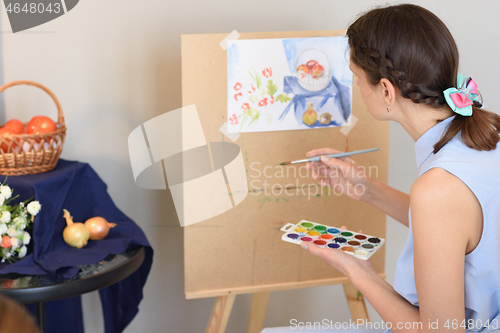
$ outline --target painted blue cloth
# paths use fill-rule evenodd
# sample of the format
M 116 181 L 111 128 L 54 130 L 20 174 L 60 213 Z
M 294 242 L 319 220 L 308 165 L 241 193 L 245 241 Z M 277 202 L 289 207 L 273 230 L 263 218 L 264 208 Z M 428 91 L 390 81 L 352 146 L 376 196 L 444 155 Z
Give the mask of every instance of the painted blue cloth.
M 465 312 L 466 320 L 474 320 L 474 327 L 466 331 L 475 332 L 500 329 L 500 172 L 500 149 L 489 151 L 478 151 L 467 147 L 460 139 L 460 133 L 448 143 L 436 154 L 432 153 L 434 144 L 439 140 L 454 117 L 451 117 L 434 126 L 421 136 L 416 143 L 416 156 L 421 175 L 432 168 L 441 168 L 453 174 L 465 183 L 475 195 L 481 205 L 483 214 L 483 229 L 480 242 L 474 250 L 465 256 Z M 413 259 L 413 239 L 410 213 L 410 227 L 407 241 L 397 263 L 394 287 L 396 291 L 413 304 L 418 306 L 418 299 L 415 285 Z M 483 326 L 487 321 L 491 327 L 489 329 Z
M 349 88 L 341 83 L 333 76 L 331 78 L 326 88 L 319 91 L 310 91 L 302 87 L 298 82 L 298 78 L 294 76 L 286 76 L 284 79 L 284 92 L 288 94 L 294 94 L 294 96 L 282 113 L 278 119 L 283 120 L 293 105 L 296 119 L 299 125 L 303 123 L 302 117 L 308 107 L 308 103 L 313 103 L 313 108 L 318 114 L 318 116 L 327 111 L 330 113 L 332 118 L 330 124 L 322 124 L 318 121 L 310 127 L 321 127 L 334 125 L 339 126 L 344 125 L 347 121 L 351 113 L 351 96 Z
M 115 206 L 107 191 L 107 186 L 88 164 L 71 161 L 59 160 L 55 169 L 49 172 L 34 175 L 12 176 L 8 177 L 8 183 L 14 190 L 14 195 L 18 195 L 24 200 L 34 195 L 36 200 L 40 201 L 42 207 L 33 224 L 33 252 L 21 260 L 11 265 L 5 264 L 0 266 L 0 274 L 15 273 L 28 275 L 55 274 L 70 278 L 79 271 L 78 265 L 92 264 L 100 261 L 110 254 L 123 253 L 131 243 L 146 246 L 146 257 L 140 268 L 129 277 L 114 285 L 100 290 L 101 301 L 103 305 L 104 318 L 106 333 L 122 332 L 138 311 L 138 306 L 143 297 L 142 290 L 151 267 L 153 252 L 142 230 Z M 66 224 L 61 212 L 63 208 L 68 209 L 76 221 L 83 222 L 92 216 L 101 216 L 118 225 L 111 230 L 105 240 L 91 241 L 83 249 L 76 249 L 68 246 L 61 236 Z M 83 326 L 80 296 L 46 303 L 47 325 L 47 332 L 83 332 Z M 0 176 L 2 182 L 4 177 Z

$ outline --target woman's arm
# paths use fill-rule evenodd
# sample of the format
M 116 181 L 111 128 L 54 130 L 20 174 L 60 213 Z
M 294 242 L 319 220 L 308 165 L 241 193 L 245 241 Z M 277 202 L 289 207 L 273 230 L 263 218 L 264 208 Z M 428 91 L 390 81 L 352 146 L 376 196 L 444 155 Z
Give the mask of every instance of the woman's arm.
M 410 196 L 407 194 L 393 188 L 377 180 L 370 178 L 369 180 L 370 184 L 367 188 L 362 200 L 371 204 L 379 209 L 386 214 L 393 218 L 397 221 L 408 227 L 409 225 L 409 216 Z
M 348 157 L 337 159 L 324 156 L 320 162 L 308 163 L 306 168 L 312 170 L 314 179 L 319 181 L 321 186 L 329 186 L 333 188 L 340 186 L 343 193 L 355 200 L 363 201 L 371 204 L 408 227 L 409 195 L 395 189 L 377 180 L 371 178 L 367 176 L 365 168 L 359 165 L 352 159 Z M 325 148 L 311 151 L 306 154 L 307 157 L 329 154 L 338 153 L 339 151 L 333 149 Z M 351 187 L 348 191 L 345 187 Z M 361 185 L 362 191 L 358 190 Z
M 383 280 L 371 266 L 369 261 L 359 260 L 344 252 L 321 248 L 311 243 L 304 243 L 310 252 L 323 258 L 327 263 L 347 276 L 354 285 L 372 305 L 386 323 L 390 323 L 393 332 L 461 332 L 465 332 L 464 277 L 464 260 L 467 247 L 471 241 L 470 236 L 476 233 L 478 217 L 482 222 L 481 209 L 474 195 L 467 186 L 456 177 L 441 169 L 432 169 L 417 179 L 411 190 L 412 220 L 414 247 L 414 260 L 415 282 L 420 307 L 414 306 L 396 292 L 388 283 Z M 437 327 L 429 327 L 429 323 L 437 323 Z

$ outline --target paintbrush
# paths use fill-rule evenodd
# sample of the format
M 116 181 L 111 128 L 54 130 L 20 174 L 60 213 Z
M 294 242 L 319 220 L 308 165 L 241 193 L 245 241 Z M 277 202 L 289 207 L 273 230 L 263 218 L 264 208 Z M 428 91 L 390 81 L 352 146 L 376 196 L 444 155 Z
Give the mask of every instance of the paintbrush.
M 378 148 L 371 148 L 373 149 L 357 150 L 357 151 L 338 153 L 325 155 L 316 156 L 305 159 L 280 163 L 280 165 L 289 165 L 301 163 L 314 162 L 320 161 L 321 157 L 322 156 L 327 156 L 331 158 L 338 158 L 343 157 L 360 154 L 377 151 L 380 149 Z

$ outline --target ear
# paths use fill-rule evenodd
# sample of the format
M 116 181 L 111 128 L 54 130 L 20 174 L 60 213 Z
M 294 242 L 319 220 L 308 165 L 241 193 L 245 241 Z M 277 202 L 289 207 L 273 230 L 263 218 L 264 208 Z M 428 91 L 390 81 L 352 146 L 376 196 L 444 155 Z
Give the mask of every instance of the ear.
M 379 83 L 382 89 L 383 99 L 384 97 L 384 102 L 389 105 L 391 105 L 395 102 L 396 98 L 396 92 L 397 88 L 387 79 L 386 78 L 382 78 Z

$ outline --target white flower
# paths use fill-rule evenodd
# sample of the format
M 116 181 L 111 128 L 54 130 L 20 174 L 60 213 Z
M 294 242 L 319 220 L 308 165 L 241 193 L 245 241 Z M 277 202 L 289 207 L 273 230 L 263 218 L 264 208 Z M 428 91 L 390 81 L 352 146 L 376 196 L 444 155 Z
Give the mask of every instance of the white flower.
M 6 234 L 8 229 L 7 225 L 3 223 L 0 223 L 0 236 Z
M 19 258 L 21 258 L 25 257 L 27 252 L 27 248 L 26 246 L 22 246 L 20 249 L 19 255 L 18 253 Z
M 28 223 L 25 217 L 23 216 L 19 216 L 15 218 L 14 219 L 13 221 L 15 225 L 18 229 L 20 229 L 24 230 L 26 227 Z
M 24 245 L 25 245 L 29 244 L 31 237 L 29 233 L 25 231 L 22 237 L 23 237 L 23 241 Z
M 0 222 L 5 223 L 6 223 L 10 222 L 11 214 L 11 213 L 7 211 L 3 211 L 1 216 L 0 218 Z
M 13 237 L 11 239 L 11 248 L 13 249 L 17 249 L 21 244 L 21 242 L 19 238 Z
M 12 256 L 12 252 L 11 254 L 10 249 L 3 248 L 2 251 L 2 255 L 4 258 L 8 258 Z
M 0 193 L 0 206 L 4 204 L 5 197 Z
M 0 186 L 0 192 L 3 196 L 5 199 L 9 199 L 11 196 L 12 195 L 12 191 L 10 187 L 5 185 L 1 185 L 3 186 Z
M 8 228 L 7 233 L 10 237 L 14 237 L 18 235 L 18 231 L 14 226 L 13 228 L 12 226 Z
M 41 204 L 37 201 L 32 201 L 27 205 L 27 209 L 30 214 L 34 216 L 38 214 L 41 208 Z

